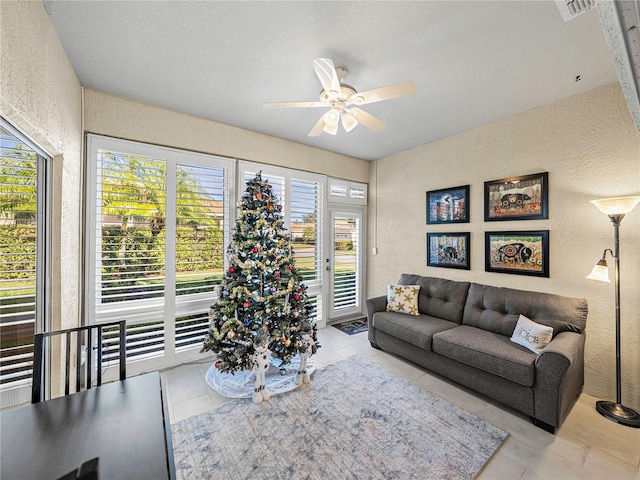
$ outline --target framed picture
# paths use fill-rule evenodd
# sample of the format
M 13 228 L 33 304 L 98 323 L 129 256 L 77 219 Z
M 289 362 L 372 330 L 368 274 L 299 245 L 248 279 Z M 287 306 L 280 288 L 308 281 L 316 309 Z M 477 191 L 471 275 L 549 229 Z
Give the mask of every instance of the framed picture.
M 427 224 L 469 223 L 469 185 L 426 192 L 426 196 Z
M 461 233 L 426 233 L 427 265 L 428 266 L 465 269 L 470 270 L 470 232 L 463 232 Z
M 535 174 L 508 178 L 485 182 L 484 207 L 485 221 L 548 219 L 548 172 Z
M 485 271 L 545 277 L 549 277 L 549 230 L 544 230 L 534 231 L 490 232 L 485 232 Z

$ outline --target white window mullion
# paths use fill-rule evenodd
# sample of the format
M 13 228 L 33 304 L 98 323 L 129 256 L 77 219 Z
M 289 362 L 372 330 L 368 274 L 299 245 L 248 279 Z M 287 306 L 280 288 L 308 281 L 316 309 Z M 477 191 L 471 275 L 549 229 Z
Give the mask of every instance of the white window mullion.
M 236 217 L 236 199 L 240 198 L 243 190 L 237 188 L 236 179 L 242 176 L 238 174 L 239 166 L 239 162 L 235 162 L 232 168 L 227 168 L 225 171 L 225 186 L 224 209 L 223 228 L 224 226 L 224 236 L 223 234 L 225 251 L 224 260 L 224 271 L 226 271 L 228 264 L 228 259 L 226 253 L 226 246 L 230 244 L 232 237 L 232 232 Z
M 175 352 L 175 323 L 176 297 L 175 289 L 176 283 L 176 187 L 176 163 L 174 159 L 167 162 L 166 181 L 166 194 L 165 267 L 164 313 L 165 328 L 164 329 L 164 342 L 166 360 L 168 364 L 172 364 Z

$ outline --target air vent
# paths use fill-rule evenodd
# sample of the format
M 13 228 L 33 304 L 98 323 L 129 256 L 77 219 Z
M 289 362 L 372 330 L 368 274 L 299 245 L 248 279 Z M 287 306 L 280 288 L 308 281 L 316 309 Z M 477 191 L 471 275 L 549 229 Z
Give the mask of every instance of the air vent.
M 565 22 L 566 22 L 589 10 L 590 9 L 595 6 L 595 0 L 556 0 L 556 4 Z

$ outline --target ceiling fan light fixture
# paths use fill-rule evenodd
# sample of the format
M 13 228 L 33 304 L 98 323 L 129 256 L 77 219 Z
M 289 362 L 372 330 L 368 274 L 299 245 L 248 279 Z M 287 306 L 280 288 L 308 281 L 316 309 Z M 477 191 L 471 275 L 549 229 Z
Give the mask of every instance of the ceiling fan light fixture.
M 324 120 L 326 125 L 337 126 L 340 119 L 340 113 L 335 109 L 333 108 L 327 112 L 324 116 Z
M 338 130 L 338 123 L 332 124 L 326 123 L 325 121 L 325 124 L 323 128 L 323 131 L 332 135 L 336 135 Z
M 341 118 L 342 125 L 346 132 L 349 132 L 353 130 L 358 124 L 358 122 L 352 114 L 344 112 Z

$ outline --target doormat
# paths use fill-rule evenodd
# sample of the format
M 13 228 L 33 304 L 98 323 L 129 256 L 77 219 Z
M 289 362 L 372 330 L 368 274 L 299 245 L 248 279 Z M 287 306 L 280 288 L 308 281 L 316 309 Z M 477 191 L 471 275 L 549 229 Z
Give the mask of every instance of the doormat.
M 186 419 L 171 425 L 177 479 L 274 480 L 306 479 L 311 480 L 336 479 L 358 479 L 381 480 L 395 479 L 470 480 L 475 478 L 508 437 L 508 433 L 478 417 L 378 366 L 355 357 L 328 365 L 312 374 L 310 384 L 258 404 L 252 403 L 250 399 L 232 399 L 213 410 Z
M 368 326 L 367 317 L 362 318 L 338 323 L 335 323 L 330 325 L 349 335 L 360 333 L 368 330 Z

